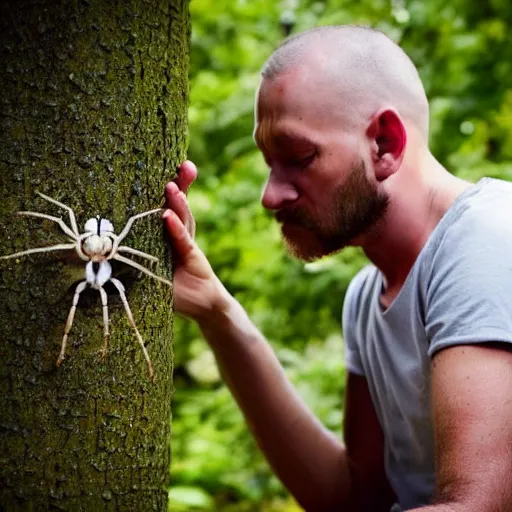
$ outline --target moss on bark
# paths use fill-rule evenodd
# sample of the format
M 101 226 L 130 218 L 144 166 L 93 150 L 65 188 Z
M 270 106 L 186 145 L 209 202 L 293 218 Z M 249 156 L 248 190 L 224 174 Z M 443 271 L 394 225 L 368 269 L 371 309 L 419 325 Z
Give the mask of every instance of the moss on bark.
M 129 216 L 162 205 L 163 187 L 185 155 L 189 24 L 188 0 L 8 0 L 0 6 L 0 101 L 2 116 L 0 148 L 0 255 L 66 240 L 56 225 L 44 220 L 12 215 L 19 210 L 41 211 L 67 219 L 67 213 L 35 196 L 36 189 L 73 207 L 81 229 L 88 218 L 98 215 L 110 219 L 118 233 Z M 156 377 L 155 385 L 149 382 L 142 352 L 129 325 L 116 291 L 108 287 L 111 337 L 108 357 L 102 361 L 97 354 L 102 344 L 102 318 L 99 294 L 91 289 L 81 298 L 68 344 L 67 357 L 60 369 L 55 365 L 76 281 L 83 279 L 84 264 L 69 252 L 36 255 L 0 262 L 0 408 L 0 509 L 8 511 L 77 510 L 133 511 L 166 510 L 170 454 L 170 430 L 172 379 L 172 289 L 121 265 L 114 266 L 114 274 L 124 283 L 137 326 L 148 346 Z M 156 273 L 170 277 L 170 255 L 163 242 L 159 215 L 137 221 L 125 243 L 159 257 Z

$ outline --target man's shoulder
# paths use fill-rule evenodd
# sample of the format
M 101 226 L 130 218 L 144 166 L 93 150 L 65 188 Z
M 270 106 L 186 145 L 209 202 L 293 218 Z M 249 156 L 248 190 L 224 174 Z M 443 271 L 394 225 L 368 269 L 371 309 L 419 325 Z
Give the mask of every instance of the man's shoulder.
M 425 252 L 428 260 L 435 264 L 437 260 L 442 261 L 446 256 L 450 259 L 466 252 L 482 255 L 482 251 L 490 254 L 494 248 L 498 254 L 503 250 L 507 251 L 512 248 L 512 183 L 497 179 L 485 178 L 472 186 L 458 198 L 442 219 L 433 234 L 432 240 Z
M 512 252 L 512 184 L 495 180 L 486 180 L 481 186 L 470 189 L 456 209 L 451 212 L 451 219 L 436 237 L 436 244 L 430 244 L 431 249 L 422 266 L 426 271 L 420 275 L 418 281 L 424 291 L 424 320 L 426 336 L 429 341 L 429 355 L 433 356 L 438 350 L 455 345 L 489 342 L 501 342 L 512 343 L 512 268 L 509 263 Z
M 378 271 L 374 265 L 367 265 L 360 270 L 351 281 L 346 292 L 343 307 L 342 324 L 345 349 L 345 362 L 347 370 L 358 375 L 365 375 L 365 371 L 361 356 L 361 349 L 359 345 L 361 337 L 359 333 L 361 325 L 365 324 L 368 317 L 376 278 Z
M 454 224 L 467 223 L 471 223 L 473 227 L 499 226 L 502 225 L 511 226 L 512 200 L 512 182 L 490 178 L 483 178 L 477 183 L 470 187 L 466 194 L 463 194 L 460 203 L 455 205 L 456 215 L 454 215 Z
M 368 264 L 359 270 L 355 276 L 352 279 L 349 285 L 345 296 L 344 307 L 349 315 L 352 316 L 351 312 L 360 311 L 364 305 L 366 303 L 370 300 L 374 287 L 380 271 L 373 264 Z

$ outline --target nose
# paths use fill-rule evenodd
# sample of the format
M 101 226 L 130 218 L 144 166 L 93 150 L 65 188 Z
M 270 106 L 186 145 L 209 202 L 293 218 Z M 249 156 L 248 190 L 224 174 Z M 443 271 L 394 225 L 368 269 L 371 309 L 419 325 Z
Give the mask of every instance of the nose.
M 261 201 L 262 206 L 269 210 L 278 210 L 297 200 L 299 196 L 297 189 L 289 182 L 279 179 L 271 171 L 271 173 L 263 190 Z

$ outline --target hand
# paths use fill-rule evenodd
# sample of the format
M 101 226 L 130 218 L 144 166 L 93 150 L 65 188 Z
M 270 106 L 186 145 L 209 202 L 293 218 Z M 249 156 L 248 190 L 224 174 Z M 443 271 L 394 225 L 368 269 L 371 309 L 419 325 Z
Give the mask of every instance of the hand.
M 174 303 L 176 312 L 192 318 L 199 321 L 216 311 L 222 310 L 227 304 L 227 299 L 229 295 L 213 271 L 206 257 L 194 241 L 195 231 L 195 221 L 187 202 L 186 194 L 190 186 L 197 176 L 197 168 L 192 162 L 187 160 L 180 165 L 177 178 L 166 185 L 165 192 L 167 207 L 162 215 L 163 223 L 173 243 L 175 268 L 173 280 Z

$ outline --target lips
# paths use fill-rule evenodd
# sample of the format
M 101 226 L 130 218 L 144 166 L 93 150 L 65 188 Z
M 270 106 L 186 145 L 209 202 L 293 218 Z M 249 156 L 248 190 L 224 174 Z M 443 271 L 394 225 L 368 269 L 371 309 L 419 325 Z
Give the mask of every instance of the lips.
M 309 229 L 315 229 L 315 223 L 311 217 L 307 213 L 302 210 L 295 208 L 287 208 L 277 212 L 275 215 L 276 220 L 283 225 L 287 225 L 291 227 L 299 227 Z

